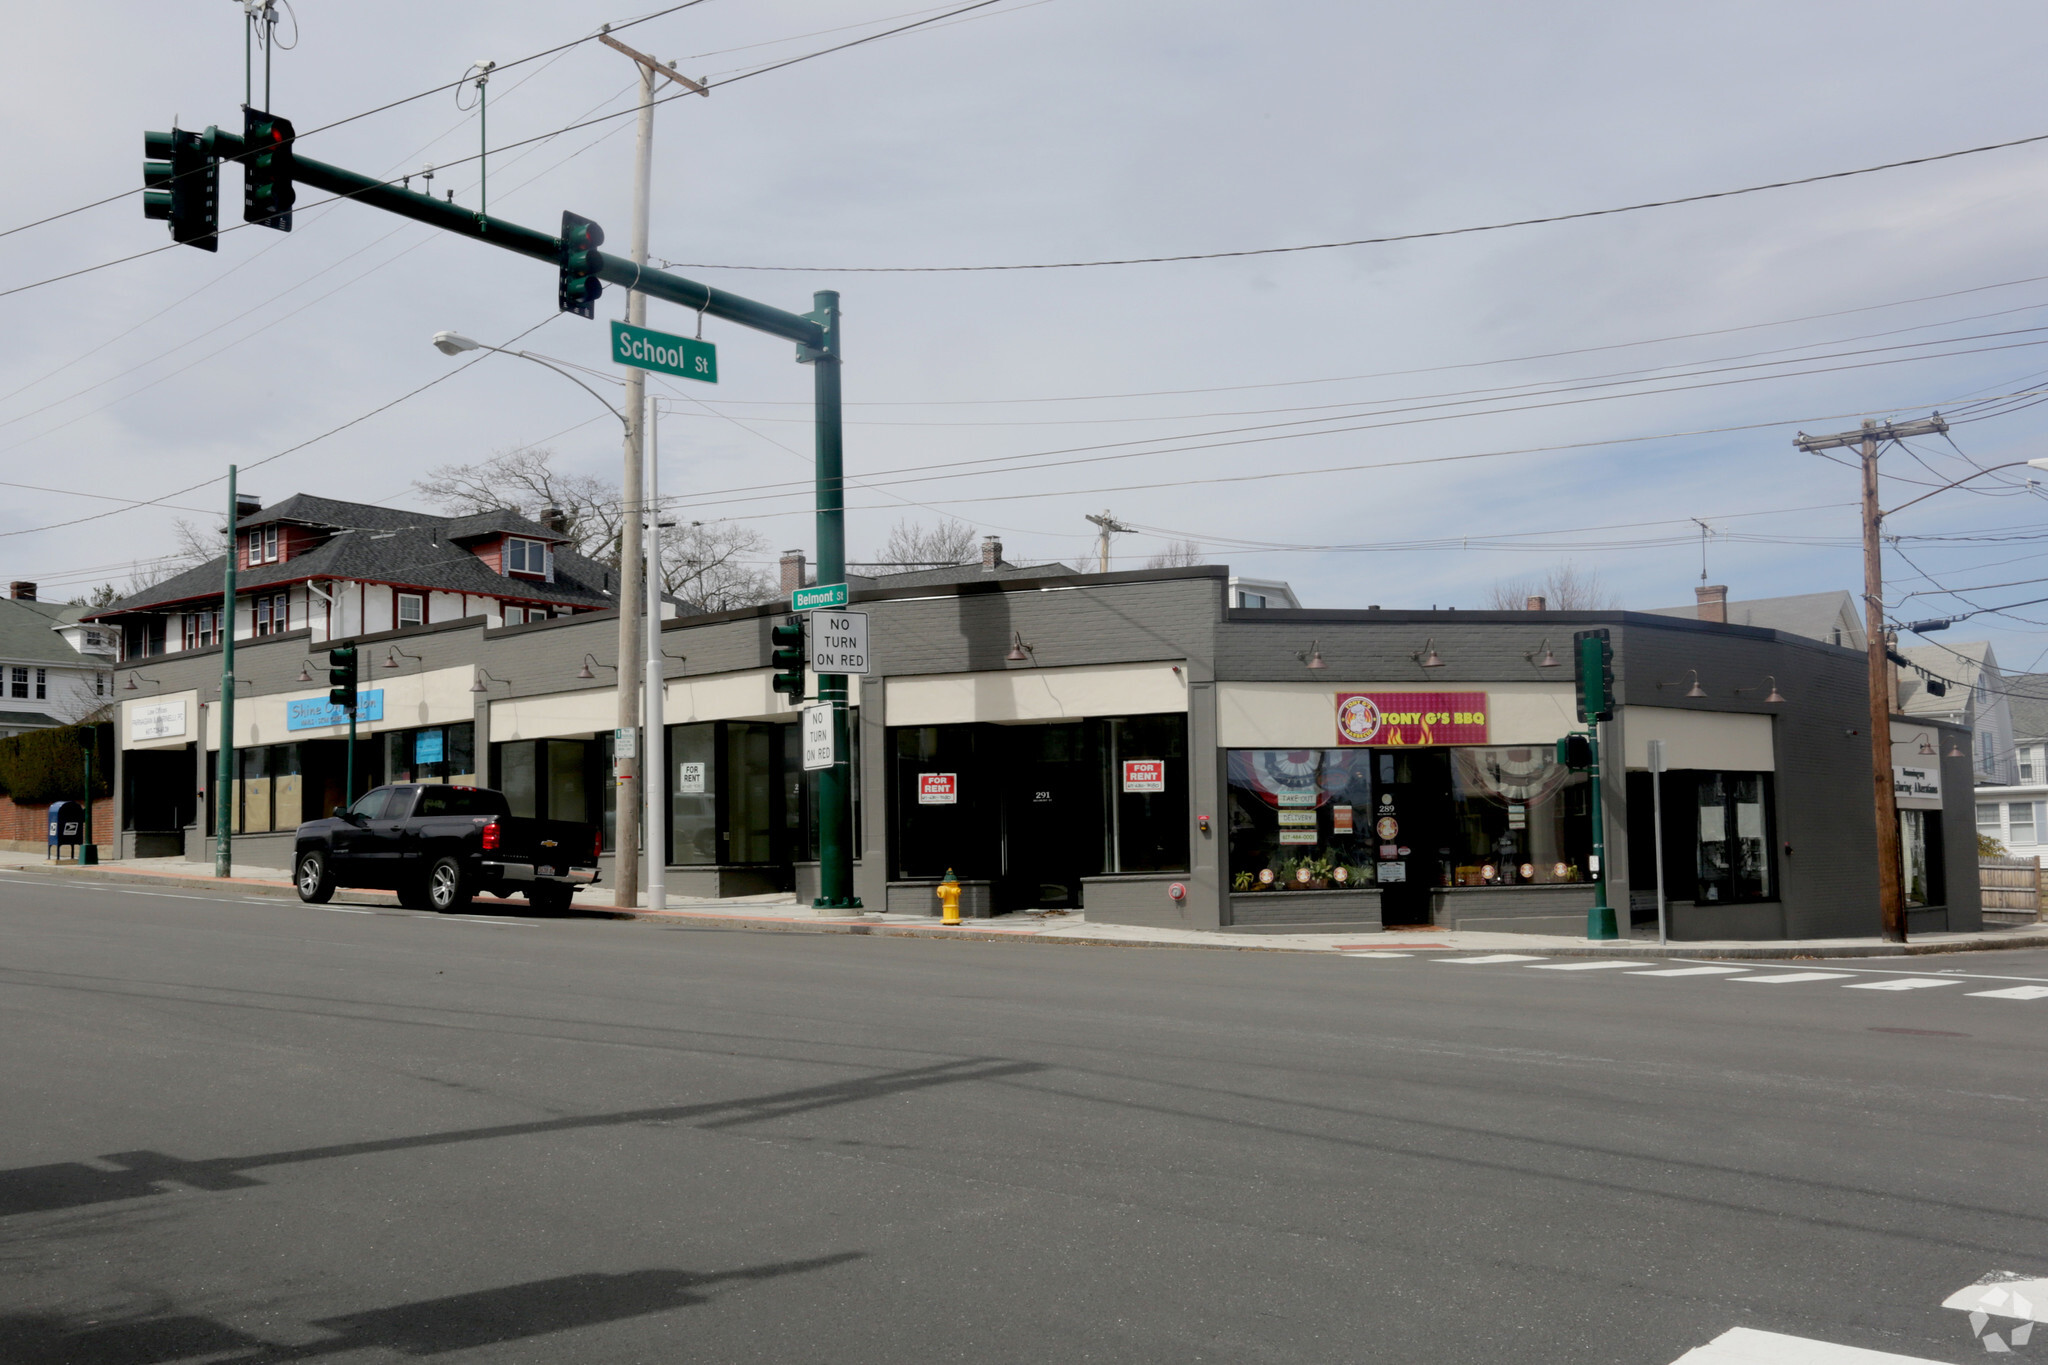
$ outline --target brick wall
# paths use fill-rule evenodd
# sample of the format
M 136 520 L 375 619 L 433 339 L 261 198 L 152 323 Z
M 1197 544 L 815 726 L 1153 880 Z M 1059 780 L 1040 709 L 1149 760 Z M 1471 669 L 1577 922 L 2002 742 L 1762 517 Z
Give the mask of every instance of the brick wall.
M 42 848 L 47 846 L 48 803 L 23 804 L 8 798 L 0 798 L 0 842 L 30 843 Z M 101 845 L 112 844 L 114 837 L 114 804 L 109 798 L 94 801 L 93 813 L 94 842 Z

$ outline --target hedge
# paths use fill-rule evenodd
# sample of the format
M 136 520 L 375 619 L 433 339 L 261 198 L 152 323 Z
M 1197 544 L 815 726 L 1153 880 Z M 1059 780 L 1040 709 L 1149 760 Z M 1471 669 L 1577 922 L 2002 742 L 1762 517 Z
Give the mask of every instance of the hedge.
M 0 740 L 0 793 L 26 805 L 81 798 L 86 735 L 94 742 L 92 795 L 96 800 L 109 796 L 113 737 L 111 725 L 71 726 L 36 730 Z

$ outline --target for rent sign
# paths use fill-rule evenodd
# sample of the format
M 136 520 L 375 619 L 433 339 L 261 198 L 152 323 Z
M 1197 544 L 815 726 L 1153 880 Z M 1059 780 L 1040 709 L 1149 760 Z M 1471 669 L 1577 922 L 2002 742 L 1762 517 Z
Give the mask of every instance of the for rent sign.
M 1482 692 L 1376 692 L 1336 694 L 1337 745 L 1344 746 L 1410 747 L 1414 746 L 1484 744 L 1488 742 L 1488 696 Z

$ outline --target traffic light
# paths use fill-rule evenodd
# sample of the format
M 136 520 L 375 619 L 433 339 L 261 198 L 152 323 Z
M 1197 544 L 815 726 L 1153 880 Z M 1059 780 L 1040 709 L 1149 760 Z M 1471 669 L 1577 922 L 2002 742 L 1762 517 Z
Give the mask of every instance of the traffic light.
M 295 201 L 293 140 L 296 134 L 290 121 L 245 106 L 243 167 L 244 173 L 243 220 L 288 232 L 292 229 L 292 208 Z
M 145 131 L 144 208 L 145 218 L 169 220 L 174 241 L 210 251 L 217 251 L 219 158 L 214 154 L 213 129 L 203 133 L 175 129 L 170 132 Z
M 1592 763 L 1590 742 L 1587 736 L 1582 734 L 1570 734 L 1559 739 L 1556 743 L 1556 762 L 1571 771 L 1584 771 L 1590 768 Z
M 352 645 L 331 648 L 329 674 L 330 682 L 329 703 L 352 712 L 356 706 L 358 687 L 357 647 Z
M 773 690 L 795 702 L 800 701 L 805 693 L 805 669 L 807 661 L 804 616 L 791 614 L 783 622 L 771 628 L 771 640 L 774 646 L 771 657 L 776 670 L 772 684 Z
M 596 223 L 571 212 L 563 211 L 560 237 L 558 306 L 560 310 L 576 313 L 586 318 L 593 318 L 595 305 L 602 292 L 602 283 L 597 277 L 604 261 L 599 249 L 605 239 L 603 229 Z
M 1578 719 L 1582 722 L 1611 720 L 1613 715 L 1614 681 L 1612 663 L 1613 656 L 1607 628 L 1575 632 L 1573 645 Z

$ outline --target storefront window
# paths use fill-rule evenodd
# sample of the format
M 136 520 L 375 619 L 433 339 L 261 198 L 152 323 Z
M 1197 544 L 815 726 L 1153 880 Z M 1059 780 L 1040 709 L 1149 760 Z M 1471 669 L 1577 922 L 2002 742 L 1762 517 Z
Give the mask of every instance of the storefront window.
M 1910 909 L 1945 903 L 1940 811 L 1908 809 L 1899 812 L 1901 830 L 1902 878 L 1905 903 Z
M 719 863 L 717 800 L 719 785 L 717 726 L 715 722 L 669 726 L 670 858 L 677 865 L 708 865 Z
M 608 796 L 610 787 L 599 779 L 608 755 L 609 735 L 603 740 L 553 739 L 503 742 L 492 746 L 493 787 L 504 793 L 511 815 L 598 824 L 605 834 L 605 847 L 612 848 L 612 807 Z
M 1104 722 L 1108 779 L 1110 791 L 1107 871 L 1120 873 L 1187 870 L 1189 863 L 1188 777 L 1186 755 L 1187 717 L 1177 714 L 1114 718 Z
M 387 732 L 384 737 L 385 770 L 391 782 L 424 782 L 474 785 L 476 778 L 474 751 L 474 723 L 464 723 Z
M 727 807 L 727 862 L 731 864 L 763 864 L 775 861 L 775 804 L 780 733 L 785 727 L 766 723 L 727 723 L 725 739 L 723 780 Z
M 1586 880 L 1591 839 L 1587 776 L 1556 764 L 1554 747 L 1452 748 L 1453 809 L 1450 880 L 1457 886 L 1545 884 Z
M 1768 773 L 1700 773 L 1697 790 L 1696 860 L 1699 903 L 1769 900 L 1773 897 Z
M 235 757 L 239 775 L 234 785 L 232 819 L 236 833 L 261 833 L 293 830 L 305 819 L 300 771 L 300 747 L 296 744 L 253 746 L 238 750 Z
M 1375 859 L 1371 843 L 1372 801 L 1372 751 L 1356 749 L 1303 750 L 1233 750 L 1228 752 L 1230 869 L 1232 889 L 1236 891 L 1322 889 L 1368 886 L 1375 882 Z

